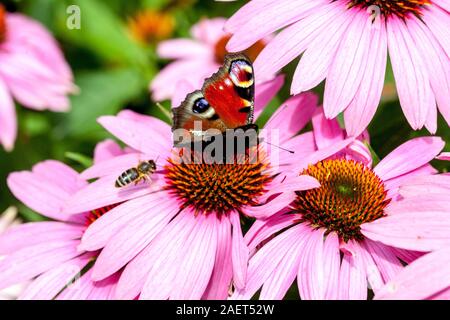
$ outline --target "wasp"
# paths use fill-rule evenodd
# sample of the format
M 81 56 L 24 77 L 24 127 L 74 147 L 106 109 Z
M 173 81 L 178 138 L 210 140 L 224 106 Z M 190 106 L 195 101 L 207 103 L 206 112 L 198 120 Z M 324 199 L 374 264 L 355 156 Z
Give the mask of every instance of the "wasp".
M 140 162 L 137 166 L 126 170 L 116 179 L 115 183 L 115 187 L 120 188 L 128 185 L 134 181 L 136 186 L 140 181 L 148 179 L 150 180 L 150 175 L 155 172 L 156 168 L 156 164 L 154 160 L 144 161 Z

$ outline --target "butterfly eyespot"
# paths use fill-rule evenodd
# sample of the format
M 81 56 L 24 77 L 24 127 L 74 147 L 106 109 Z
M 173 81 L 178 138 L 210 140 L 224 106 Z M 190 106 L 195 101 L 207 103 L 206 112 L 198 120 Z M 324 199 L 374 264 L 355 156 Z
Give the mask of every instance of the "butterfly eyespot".
M 196 113 L 202 113 L 206 112 L 209 108 L 210 106 L 207 100 L 203 98 L 198 98 L 194 103 L 193 108 L 193 112 Z
M 247 62 L 243 60 L 239 60 L 232 62 L 230 67 L 230 71 L 229 71 L 231 79 L 236 86 L 245 88 L 250 87 L 253 83 L 253 70 L 251 65 Z

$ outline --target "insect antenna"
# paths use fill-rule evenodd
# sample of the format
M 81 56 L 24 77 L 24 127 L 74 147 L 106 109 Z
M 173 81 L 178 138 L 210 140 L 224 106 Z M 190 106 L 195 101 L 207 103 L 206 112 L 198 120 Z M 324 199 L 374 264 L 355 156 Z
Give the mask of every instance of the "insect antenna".
M 266 141 L 261 141 L 271 146 L 277 147 L 278 148 L 282 150 L 290 153 L 293 154 L 295 153 L 295 151 L 287 149 L 277 145 L 270 143 Z

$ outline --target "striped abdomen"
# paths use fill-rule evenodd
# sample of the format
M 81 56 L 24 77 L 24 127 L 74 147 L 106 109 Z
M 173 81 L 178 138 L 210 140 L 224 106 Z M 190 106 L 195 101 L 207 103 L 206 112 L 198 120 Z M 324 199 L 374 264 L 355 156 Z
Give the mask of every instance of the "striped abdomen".
M 139 176 L 139 173 L 137 169 L 136 168 L 132 168 L 125 171 L 119 176 L 115 182 L 115 186 L 118 188 L 125 186 L 136 180 Z

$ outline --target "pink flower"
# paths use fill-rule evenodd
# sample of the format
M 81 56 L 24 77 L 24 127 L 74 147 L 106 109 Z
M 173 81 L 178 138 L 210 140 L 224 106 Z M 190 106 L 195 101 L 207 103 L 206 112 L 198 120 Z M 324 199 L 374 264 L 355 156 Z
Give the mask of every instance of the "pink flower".
M 366 128 L 373 116 L 379 103 L 383 87 L 388 51 L 394 73 L 398 95 L 404 113 L 413 130 L 424 126 L 432 133 L 436 132 L 437 106 L 448 123 L 450 123 L 450 44 L 449 40 L 450 6 L 448 0 L 395 1 L 323 0 L 293 0 L 289 1 L 251 1 L 227 21 L 225 30 L 234 34 L 226 46 L 229 51 L 241 51 L 277 29 L 283 29 L 263 50 L 255 61 L 255 74 L 262 80 L 266 80 L 291 61 L 303 53 L 293 77 L 291 93 L 296 94 L 315 87 L 326 78 L 324 97 L 324 107 L 326 118 L 333 118 L 343 111 L 348 134 L 357 136 Z
M 172 153 L 172 135 L 169 125 L 155 118 L 136 114 L 130 111 L 123 111 L 117 116 L 100 117 L 99 121 L 106 129 L 136 151 L 93 166 L 80 175 L 85 179 L 99 178 L 78 192 L 67 203 L 65 212 L 70 213 L 84 211 L 114 203 L 122 203 L 90 225 L 83 237 L 81 247 L 85 250 L 102 250 L 93 269 L 92 278 L 99 281 L 124 268 L 116 290 L 116 297 L 120 299 L 132 299 L 139 296 L 140 299 L 226 299 L 229 287 L 232 281 L 237 288 L 245 284 L 248 252 L 242 233 L 240 219 L 249 216 L 258 217 L 278 210 L 292 201 L 293 193 L 279 194 L 292 188 L 303 190 L 318 186 L 316 180 L 309 177 L 294 177 L 282 186 L 282 168 L 303 154 L 280 153 L 279 163 L 266 161 L 272 158 L 275 149 L 264 146 L 268 156 L 253 164 L 231 165 L 182 164 L 175 162 Z M 309 120 L 316 108 L 317 98 L 309 93 L 291 98 L 273 115 L 264 128 L 278 135 L 281 147 L 301 146 L 304 151 L 313 149 L 311 133 L 296 135 Z M 157 159 L 157 170 L 152 176 L 152 183 L 133 185 L 119 190 L 114 187 L 114 181 L 123 170 L 134 166 L 142 159 Z M 264 212 L 253 210 L 252 203 L 266 203 Z M 350 143 L 352 139 L 336 143 L 331 149 L 342 148 Z M 325 148 L 321 156 L 326 157 L 336 152 Z M 272 96 L 278 91 L 271 89 Z M 223 174 L 214 174 L 218 169 Z M 278 130 L 282 124 L 284 130 Z M 214 185 L 216 191 L 211 193 Z M 278 173 L 277 179 L 272 177 Z M 257 85 L 257 99 L 259 90 Z
M 251 253 L 245 288 L 235 290 L 232 299 L 249 299 L 262 287 L 259 299 L 282 299 L 296 278 L 301 299 L 367 299 L 368 282 L 376 294 L 384 284 L 394 278 L 403 269 L 403 263 L 409 263 L 424 253 L 449 244 L 450 212 L 448 204 L 448 193 L 435 194 L 406 192 L 401 186 L 412 181 L 421 181 L 425 188 L 431 188 L 431 180 L 442 177 L 428 164 L 444 148 L 444 143 L 439 137 L 424 137 L 410 140 L 393 151 L 372 168 L 364 155 L 364 147 L 357 143 L 359 150 L 356 154 L 348 153 L 349 149 L 319 162 L 312 157 L 292 165 L 291 171 L 296 175 L 308 174 L 318 180 L 320 187 L 298 192 L 291 204 L 264 220 L 256 221 L 244 237 Z M 319 116 L 322 120 L 313 122 L 315 139 L 318 145 L 335 144 L 343 138 L 337 123 Z M 351 151 L 358 150 L 354 146 Z
M 10 207 L 0 215 L 0 235 L 6 231 L 6 230 L 12 226 L 20 223 L 20 221 L 17 217 L 17 209 L 14 207 Z M 20 283 L 22 284 L 17 284 L 5 289 L 0 289 L 0 300 L 13 300 L 17 298 L 23 290 L 25 285 L 24 283 Z M 4 258 L 0 255 L 0 261 Z
M 4 8 L 0 5 L 0 57 L 1 63 L 0 70 L 0 142 L 8 152 L 13 149 L 17 133 L 17 122 L 13 97 L 22 105 L 35 110 L 67 111 L 69 107 L 67 94 L 74 91 L 72 74 L 55 40 L 42 25 L 20 14 L 5 12 Z
M 214 18 L 212 19 L 203 19 L 191 28 L 191 34 L 193 39 L 182 38 L 169 40 L 161 42 L 158 46 L 158 55 L 163 58 L 176 60 L 161 70 L 153 80 L 150 86 L 152 93 L 153 99 L 157 101 L 172 98 L 180 81 L 186 81 L 194 88 L 200 88 L 204 80 L 216 71 L 222 64 L 226 53 L 225 46 L 231 35 L 224 32 L 223 29 L 226 19 L 222 18 Z M 250 59 L 254 60 L 266 43 L 266 40 L 259 41 L 245 52 Z M 185 96 L 190 92 L 181 92 L 181 96 Z
M 409 265 L 377 292 L 375 299 L 450 299 L 450 273 L 448 268 L 450 261 L 450 246 L 446 245 L 441 248 L 418 259 Z M 436 202 L 433 208 L 433 211 L 444 215 L 450 203 L 449 197 L 450 189 L 450 175 L 446 174 L 436 176 L 427 176 L 417 177 L 406 183 L 400 189 L 400 193 L 408 198 L 430 196 L 436 199 L 441 198 L 445 200 Z M 450 239 L 449 233 L 445 231 L 446 225 L 441 223 L 440 218 L 434 218 L 430 223 L 435 223 L 442 226 L 443 231 L 436 243 L 443 242 Z M 430 216 L 432 212 L 424 212 L 424 214 Z
M 111 207 L 107 207 L 70 215 L 61 213 L 62 208 L 69 197 L 87 184 L 81 179 L 78 173 L 63 163 L 52 160 L 47 160 L 35 165 L 31 171 L 24 171 L 11 173 L 6 181 L 12 193 L 25 204 L 32 209 L 50 219 L 50 221 L 25 223 L 8 228 L 5 232 L 0 235 L 0 255 L 5 256 L 0 261 L 0 288 L 5 288 L 17 283 L 30 282 L 19 296 L 19 299 L 90 299 L 106 299 L 110 298 L 117 283 L 119 273 L 114 274 L 102 281 L 96 282 L 91 281 L 92 269 L 88 269 L 80 278 L 81 271 L 94 261 L 99 252 L 87 252 L 79 249 L 80 240 L 88 225 Z M 102 163 L 98 159 L 103 159 L 123 153 L 117 145 L 111 141 L 107 141 L 98 145 L 96 149 L 96 163 Z

